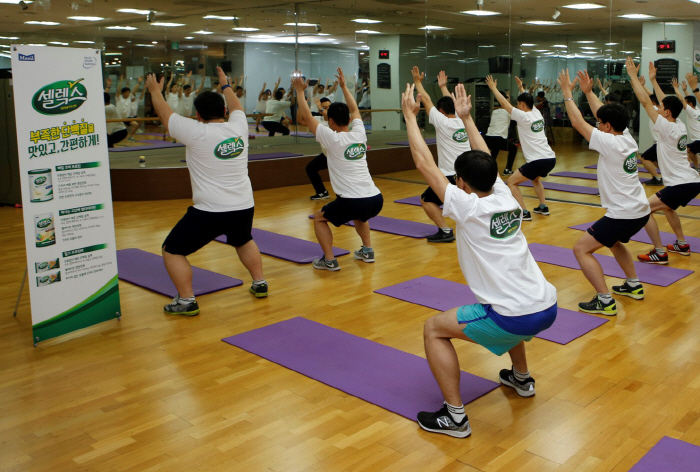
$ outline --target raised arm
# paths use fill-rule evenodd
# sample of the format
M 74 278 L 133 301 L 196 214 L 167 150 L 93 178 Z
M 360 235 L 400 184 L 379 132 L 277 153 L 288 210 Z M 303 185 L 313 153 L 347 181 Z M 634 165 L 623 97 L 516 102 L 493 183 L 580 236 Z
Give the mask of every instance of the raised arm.
M 177 81 L 177 92 L 178 98 L 181 98 L 183 94 L 183 88 L 184 80 L 181 76 Z
M 206 79 L 204 74 L 202 74 L 201 79 L 201 81 L 199 87 L 194 91 L 195 95 L 200 93 L 203 90 Z
M 568 117 L 573 127 L 589 142 L 594 128 L 585 121 L 579 109 L 576 105 L 573 99 L 573 92 L 575 85 L 571 80 L 569 74 L 569 69 L 564 69 L 559 75 L 558 82 L 561 88 Z M 591 82 L 590 94 L 592 95 L 592 80 Z M 584 91 L 584 86 L 582 83 L 581 88 Z M 588 84 L 584 85 L 588 88 Z
M 126 80 L 125 77 L 125 75 L 121 75 L 118 83 L 116 93 L 119 94 L 120 94 Z
M 217 71 L 220 85 L 221 85 L 224 96 L 226 103 L 227 108 L 230 114 L 234 111 L 238 110 L 243 111 L 243 107 L 237 96 L 235 94 L 229 83 L 229 79 L 224 72 L 218 65 L 216 69 Z
M 486 82 L 489 88 L 492 92 L 502 108 L 506 110 L 510 115 L 514 107 L 512 105 L 500 92 L 497 87 L 497 81 L 492 78 L 489 74 L 486 78 Z
M 522 80 L 519 77 L 515 76 L 514 78 L 516 82 L 518 89 L 518 90 L 520 94 L 525 93 L 525 91 Z
M 161 121 L 163 125 L 167 128 L 169 119 L 174 113 L 168 104 L 162 94 L 164 81 L 164 77 L 161 78 L 160 82 L 157 82 L 154 74 L 148 74 L 146 78 L 146 86 L 150 92 L 152 101 L 153 107 Z
M 137 79 L 137 82 L 133 89 L 131 93 L 132 101 L 134 100 L 139 89 L 143 81 L 143 77 L 142 76 Z
M 111 78 L 108 77 L 105 82 L 105 87 L 104 92 L 109 93 L 112 85 L 112 81 Z
M 279 88 L 279 86 L 281 82 L 281 78 L 280 76 L 276 82 L 275 83 L 272 92 L 272 97 L 274 97 L 275 93 Z
M 601 91 L 602 91 L 604 95 L 608 95 L 608 91 L 604 86 L 600 79 L 601 78 L 596 78 L 597 85 L 600 90 Z M 583 86 L 582 85 L 582 90 L 585 94 L 585 90 L 583 90 Z
M 677 78 L 673 78 L 675 79 L 672 79 L 672 84 L 674 91 L 676 95 L 681 101 L 681 103 L 685 104 L 685 95 L 681 92 Z
M 356 101 L 353 93 L 349 90 L 347 86 L 345 77 L 341 68 L 338 67 L 336 76 L 338 83 L 341 88 L 343 92 L 346 103 L 349 109 L 351 122 L 356 119 L 361 119 L 361 115 Z
M 661 89 L 659 85 L 656 80 L 656 74 L 657 70 L 652 61 L 649 61 L 649 78 L 653 88 L 653 90 L 656 95 L 657 99 L 660 103 L 666 96 L 664 92 Z
M 448 78 L 445 72 L 446 71 L 440 71 L 437 77 L 439 87 L 443 96 L 451 96 L 451 94 L 448 89 L 447 86 L 448 82 Z
M 698 82 L 697 76 L 690 72 L 686 74 L 686 79 L 690 88 L 693 92 L 694 95 L 699 102 L 700 102 L 700 91 L 697 86 Z
M 464 124 L 469 140 L 472 149 L 483 151 L 490 154 L 490 151 L 485 141 L 476 126 L 471 116 L 471 97 L 467 95 L 463 84 L 458 84 L 455 89 L 455 92 L 452 96 L 455 106 L 455 111 Z
M 420 72 L 417 66 L 414 66 L 411 71 L 416 90 L 424 106 L 426 113 L 430 114 L 430 111 L 434 106 L 431 99 L 429 95 L 425 90 L 422 84 L 425 74 Z
M 647 113 L 652 122 L 655 123 L 658 117 L 658 112 L 655 110 L 652 102 L 638 78 L 639 66 L 636 66 L 632 58 L 628 56 L 626 63 L 626 69 L 629 76 L 632 87 L 635 94 L 640 103 Z
M 577 72 L 577 77 L 578 83 L 582 92 L 586 95 L 592 114 L 597 118 L 597 113 L 599 109 L 603 104 L 598 97 L 593 91 L 593 80 L 588 74 L 586 70 Z
M 642 75 L 643 76 L 639 76 L 639 81 L 641 85 L 642 85 L 644 90 L 647 95 L 651 96 L 654 92 L 646 87 L 646 80 L 644 76 Z
M 261 100 L 264 93 L 266 89 L 266 82 L 264 82 L 262 86 L 262 88 L 260 92 L 259 93 L 258 97 L 258 101 Z
M 305 81 L 302 77 L 301 71 L 294 71 L 292 81 L 292 87 L 296 92 L 298 97 L 301 97 L 297 101 L 297 117 L 300 117 L 309 129 L 309 131 L 315 135 L 319 124 L 317 120 L 313 116 L 306 99 L 305 96 L 308 85 L 308 79 Z
M 167 96 L 170 92 L 171 87 L 175 73 L 171 74 L 170 78 L 166 86 L 165 91 L 165 95 Z

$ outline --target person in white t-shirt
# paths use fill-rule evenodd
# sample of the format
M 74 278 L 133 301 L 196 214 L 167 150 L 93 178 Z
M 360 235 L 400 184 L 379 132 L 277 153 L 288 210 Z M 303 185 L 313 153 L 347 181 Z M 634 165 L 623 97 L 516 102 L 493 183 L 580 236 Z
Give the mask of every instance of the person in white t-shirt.
M 203 77 L 199 86 L 196 90 L 193 90 L 193 85 L 196 85 L 196 80 L 192 79 L 192 71 L 190 71 L 186 77 L 185 81 L 182 87 L 182 94 L 178 102 L 177 108 L 175 111 L 178 115 L 186 117 L 192 117 L 194 110 L 194 100 L 198 94 L 202 92 L 206 78 Z M 190 79 L 193 82 L 190 85 Z
M 266 107 L 267 101 L 271 98 L 272 94 L 271 90 L 266 88 L 266 82 L 264 82 L 261 91 L 259 92 L 258 99 L 256 106 L 253 112 L 255 114 L 262 114 L 266 113 Z M 256 132 L 260 132 L 259 125 L 263 118 L 262 116 L 256 118 L 256 126 L 255 128 Z M 274 86 L 273 90 L 277 90 L 281 81 L 281 76 Z
M 285 136 L 289 135 L 290 131 L 289 127 L 291 123 L 291 119 L 285 115 L 286 109 L 291 107 L 295 102 L 295 98 L 291 93 L 291 89 L 285 98 L 285 90 L 279 87 L 274 93 L 272 99 L 268 99 L 266 103 L 266 113 L 272 115 L 264 117 L 262 122 L 263 126 L 269 133 L 270 138 L 278 132 Z
M 325 186 L 323 180 L 319 174 L 320 171 L 328 169 L 328 164 L 325 147 L 321 146 L 322 152 L 309 162 L 305 168 L 305 170 L 314 189 L 315 194 L 310 197 L 311 200 L 323 200 L 331 198 Z M 317 109 L 321 111 L 320 115 L 314 117 L 320 126 L 329 127 L 327 113 L 332 102 L 329 98 L 323 97 L 315 100 Z M 308 126 L 303 115 L 298 115 L 298 124 L 304 126 Z
M 597 292 L 591 301 L 578 303 L 581 311 L 612 316 L 617 314 L 617 305 L 607 287 L 603 270 L 594 253 L 603 247 L 608 247 L 625 274 L 626 279 L 622 286 L 612 286 L 613 293 L 639 299 L 644 299 L 644 290 L 638 279 L 632 256 L 625 244 L 649 222 L 650 209 L 644 189 L 639 180 L 637 161 L 638 145 L 627 129 L 629 117 L 625 108 L 620 103 L 601 104 L 593 91 L 593 81 L 584 70 L 579 72 L 577 81 L 588 100 L 593 114 L 597 120 L 596 128 L 587 123 L 572 98 L 574 86 L 566 70 L 559 75 L 559 83 L 563 93 L 567 114 L 573 126 L 589 143 L 589 148 L 599 153 L 597 172 L 601 204 L 607 210 L 604 217 L 594 223 L 572 248 L 585 276 Z
M 523 221 L 530 221 L 532 217 L 525 204 L 519 185 L 527 180 L 532 181 L 533 187 L 540 203 L 538 207 L 534 208 L 533 212 L 543 215 L 550 215 L 549 209 L 546 204 L 544 189 L 541 178 L 545 177 L 552 171 L 556 164 L 556 157 L 548 142 L 544 129 L 545 125 L 544 118 L 538 109 L 534 108 L 534 97 L 522 89 L 520 94 L 517 98 L 517 108 L 512 106 L 498 90 L 496 80 L 487 75 L 486 82 L 501 106 L 511 115 L 511 119 L 517 123 L 519 138 L 526 164 L 522 166 L 509 177 L 507 184 L 523 209 Z
M 130 119 L 133 118 L 137 118 L 136 113 L 132 113 L 133 109 L 133 103 L 136 99 L 135 97 L 144 78 L 140 77 L 133 91 L 128 86 L 125 86 L 125 76 L 121 75 L 117 88 L 120 92 L 116 96 L 116 106 L 119 117 L 125 119 L 124 124 L 128 126 L 127 140 L 132 142 L 136 140 L 133 137 L 136 132 L 139 128 L 139 123 Z
M 163 86 L 163 78 L 159 84 L 151 73 L 147 78 L 147 85 L 153 97 L 153 105 L 159 117 L 174 138 L 186 145 L 187 165 L 190 173 L 194 204 L 170 232 L 163 244 L 162 251 L 166 268 L 179 293 L 172 302 L 163 308 L 167 314 L 193 316 L 200 312 L 192 287 L 192 269 L 187 257 L 221 235 L 225 235 L 227 243 L 235 248 L 242 263 L 249 271 L 253 279 L 250 290 L 258 299 L 268 296 L 268 285 L 264 278 L 260 253 L 251 233 L 254 211 L 254 198 L 248 172 L 248 125 L 240 103 L 229 85 L 225 72 L 216 67 L 230 113 L 229 121 L 225 121 L 226 106 L 216 92 L 203 92 L 195 98 L 196 121 L 175 114 L 160 93 Z
M 127 136 L 128 132 L 123 122 L 119 121 L 119 122 L 106 122 L 108 148 L 113 148 L 115 144 L 124 140 Z M 107 120 L 121 119 L 116 107 L 111 104 L 111 98 L 109 92 L 104 92 L 105 114 Z
M 513 175 L 512 169 L 517 153 L 517 146 L 508 139 L 508 135 L 511 121 L 511 117 L 509 113 L 501 107 L 499 102 L 495 100 L 494 107 L 488 129 L 483 138 L 491 151 L 491 155 L 496 160 L 501 150 L 505 150 L 508 152 L 507 161 L 504 171 L 504 175 Z M 506 93 L 500 92 L 505 97 Z
M 656 81 L 656 69 L 653 62 L 649 62 L 649 78 L 660 103 L 657 111 L 650 101 L 637 77 L 639 69 L 628 56 L 626 67 L 635 94 L 651 120 L 657 141 L 658 164 L 663 176 L 665 187 L 649 198 L 652 214 L 645 228 L 655 247 L 648 253 L 636 256 L 640 262 L 668 265 L 668 255 L 666 251 L 690 256 L 690 247 L 684 236 L 680 219 L 675 210 L 680 206 L 685 206 L 700 193 L 700 175 L 690 167 L 687 157 L 687 131 L 685 125 L 678 118 L 683 109 L 683 103 L 678 97 L 671 95 L 666 96 Z M 675 243 L 667 246 L 662 244 L 658 226 L 653 216 L 653 212 L 662 210 L 677 238 Z
M 172 74 L 167 84 L 166 90 L 165 97 L 167 103 L 174 112 L 178 109 L 180 99 L 182 95 L 182 91 L 181 84 L 180 80 L 176 80 L 174 84 L 175 74 Z
M 302 98 L 298 102 L 298 113 L 326 152 L 328 163 L 330 181 L 337 198 L 314 213 L 314 227 L 316 235 L 324 253 L 322 257 L 313 261 L 314 269 L 336 271 L 340 269 L 332 250 L 333 234 L 328 223 L 338 227 L 352 220 L 356 230 L 362 241 L 362 247 L 354 252 L 355 258 L 367 263 L 375 262 L 375 253 L 372 247 L 368 220 L 378 215 L 383 207 L 383 196 L 374 183 L 368 169 L 366 157 L 367 147 L 367 138 L 357 105 L 351 92 L 347 87 L 342 69 L 338 68 L 336 77 L 348 104 L 336 103 L 331 104 L 327 111 L 328 127 L 320 125 L 314 118 L 306 100 Z M 293 86 L 298 96 L 304 97 L 308 82 L 302 79 L 301 71 L 296 71 L 293 77 Z
M 687 94 L 687 88 L 686 81 L 682 82 L 683 93 L 680 92 L 677 79 L 672 79 L 672 84 L 677 97 L 685 104 L 685 109 L 687 117 L 686 124 L 688 135 L 687 154 L 696 171 L 700 173 L 700 166 L 698 160 L 698 153 L 700 153 L 700 109 L 697 108 L 697 100 L 695 96 Z M 690 73 L 686 74 L 695 82 L 695 86 L 697 86 L 697 77 Z
M 456 117 L 453 98 L 449 95 L 441 97 L 434 106 L 429 95 L 425 90 L 422 84 L 425 74 L 420 72 L 416 65 L 412 70 L 412 78 L 425 110 L 429 118 L 429 123 L 435 127 L 438 158 L 438 166 L 450 183 L 454 184 L 454 163 L 458 156 L 472 149 L 461 118 Z M 447 225 L 440 208 L 443 204 L 442 199 L 437 196 L 430 186 L 421 194 L 421 205 L 427 216 L 436 224 L 438 229 L 436 234 L 427 237 L 427 242 L 438 243 L 446 243 L 455 241 L 454 231 Z M 438 77 L 438 84 L 443 77 L 446 91 L 447 76 L 443 72 Z
M 512 363 L 511 369 L 502 369 L 499 374 L 501 384 L 515 389 L 519 396 L 528 397 L 535 395 L 535 381 L 530 375 L 527 363 L 525 343 L 554 323 L 557 313 L 557 289 L 546 280 L 529 250 L 527 241 L 521 230 L 522 208 L 499 176 L 497 165 L 470 115 L 471 105 L 462 84 L 457 85 L 454 99 L 456 112 L 463 122 L 473 149 L 460 155 L 455 161 L 456 181 L 452 185 L 437 165 L 420 132 L 416 118 L 420 108 L 413 97 L 414 87 L 408 85 L 402 97 L 402 105 L 412 156 L 418 170 L 434 191 L 444 202 L 444 214 L 456 222 L 457 256 L 461 270 L 478 303 L 451 309 L 427 319 L 424 328 L 424 342 L 427 361 L 445 399 L 440 411 L 421 411 L 417 416 L 420 427 L 428 431 L 464 439 L 472 433 L 462 402 L 460 388 L 460 369 L 457 355 L 451 340 L 458 339 L 479 344 L 498 356 L 508 353 Z

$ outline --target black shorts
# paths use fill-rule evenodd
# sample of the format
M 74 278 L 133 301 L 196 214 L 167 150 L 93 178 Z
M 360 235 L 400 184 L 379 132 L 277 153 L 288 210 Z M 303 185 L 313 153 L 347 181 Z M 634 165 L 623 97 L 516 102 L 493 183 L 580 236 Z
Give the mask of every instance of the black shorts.
M 696 154 L 700 153 L 700 140 L 697 140 L 692 142 L 687 145 L 687 150 L 689 150 L 692 154 Z
M 539 159 L 525 164 L 519 168 L 520 173 L 525 177 L 531 180 L 534 180 L 539 177 L 546 177 L 551 170 L 553 170 L 556 164 L 556 158 L 552 158 L 548 159 Z
M 656 162 L 658 161 L 657 152 L 657 144 L 655 143 L 643 153 L 641 154 L 641 158 L 652 162 Z
M 375 196 L 363 198 L 349 198 L 337 197 L 334 201 L 329 203 L 322 208 L 323 216 L 335 226 L 338 227 L 350 221 L 359 220 L 365 222 L 371 218 L 377 216 L 383 207 L 383 197 L 381 193 Z
M 433 203 L 439 206 L 443 205 L 443 201 L 439 198 L 431 187 L 428 187 L 421 196 L 422 201 Z M 451 176 L 446 176 L 448 180 L 451 184 L 455 184 L 455 175 L 449 175 Z
M 593 224 L 587 231 L 593 237 L 600 243 L 607 247 L 612 247 L 618 242 L 625 243 L 629 242 L 630 238 L 640 231 L 645 226 L 649 219 L 650 214 L 643 217 L 634 219 L 615 219 L 604 216 Z
M 227 244 L 236 247 L 242 246 L 253 239 L 251 234 L 254 212 L 254 207 L 242 210 L 223 212 L 209 212 L 200 210 L 190 206 L 184 216 L 175 226 L 166 238 L 162 246 L 164 250 L 171 254 L 186 256 L 195 252 L 219 236 L 225 235 L 227 239 Z
M 667 186 L 655 194 L 665 205 L 674 210 L 675 210 L 680 206 L 686 206 L 689 202 L 700 194 L 700 183 L 695 182 L 673 186 Z

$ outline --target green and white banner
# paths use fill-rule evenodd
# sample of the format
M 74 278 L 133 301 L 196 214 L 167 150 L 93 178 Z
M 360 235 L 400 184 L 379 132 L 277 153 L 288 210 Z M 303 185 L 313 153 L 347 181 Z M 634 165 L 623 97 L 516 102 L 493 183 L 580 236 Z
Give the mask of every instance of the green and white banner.
M 41 341 L 120 316 L 115 238 L 105 121 L 101 50 L 88 49 L 24 46 L 16 45 L 11 48 L 18 149 L 21 177 L 25 232 L 34 342 Z

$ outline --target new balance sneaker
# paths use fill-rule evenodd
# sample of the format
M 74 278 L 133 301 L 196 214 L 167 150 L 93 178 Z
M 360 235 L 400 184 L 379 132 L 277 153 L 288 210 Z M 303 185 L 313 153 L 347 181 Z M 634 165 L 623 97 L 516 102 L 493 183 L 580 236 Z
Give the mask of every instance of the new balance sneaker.
M 467 415 L 460 423 L 455 423 L 450 414 L 446 405 L 444 405 L 438 412 L 419 412 L 417 416 L 418 423 L 422 429 L 431 432 L 444 434 L 458 438 L 465 438 L 471 435 L 471 429 Z
M 267 283 L 263 283 L 258 285 L 253 284 L 249 289 L 250 293 L 254 294 L 256 298 L 264 298 L 268 296 L 268 285 Z
M 638 260 L 645 263 L 655 264 L 662 265 L 668 265 L 668 254 L 659 254 L 654 247 L 649 253 L 640 255 L 637 256 Z
M 330 197 L 328 191 L 324 191 L 324 192 L 316 194 L 310 197 L 311 200 L 322 200 L 329 199 Z
M 601 301 L 596 294 L 593 299 L 589 302 L 585 302 L 579 303 L 579 310 L 587 313 L 598 314 L 613 316 L 617 314 L 616 302 L 613 298 L 610 303 L 606 304 Z
M 439 228 L 437 232 L 433 235 L 429 236 L 426 238 L 428 242 L 437 243 L 446 243 L 455 241 L 455 237 L 453 229 L 447 232 Z
M 525 381 L 521 382 L 515 378 L 514 374 L 512 369 L 502 369 L 499 375 L 501 384 L 515 389 L 518 394 L 523 397 L 530 397 L 535 395 L 535 381 L 532 377 L 528 377 Z
M 375 254 L 373 249 L 369 249 L 363 246 L 358 250 L 354 251 L 354 257 L 359 260 L 361 260 L 366 263 L 370 263 L 375 262 Z
M 550 213 L 548 207 L 545 205 L 541 205 L 539 206 L 534 208 L 533 211 L 535 213 L 543 215 L 549 215 Z
M 522 220 L 525 221 L 530 221 L 532 220 L 532 216 L 530 212 L 527 210 L 523 210 L 523 215 Z
M 337 259 L 329 261 L 324 256 L 319 259 L 313 260 L 313 266 L 315 269 L 322 270 L 336 271 L 340 270 L 340 268 Z
M 514 172 L 510 169 L 504 169 L 503 174 L 506 175 L 512 175 Z
M 668 252 L 670 252 L 680 254 L 684 256 L 690 256 L 690 248 L 689 244 L 679 245 L 677 239 L 674 244 L 667 245 L 666 247 Z
M 652 186 L 659 186 L 664 185 L 663 183 L 663 179 L 661 178 L 652 177 L 652 179 L 651 179 L 645 183 L 645 185 Z
M 615 294 L 627 296 L 631 298 L 639 300 L 644 299 L 644 292 L 642 284 L 636 287 L 631 287 L 626 280 L 623 285 L 619 286 L 613 286 L 612 289 Z
M 184 316 L 195 316 L 200 313 L 200 309 L 196 301 L 189 303 L 181 303 L 179 295 L 177 295 L 170 304 L 164 306 L 164 311 L 166 314 Z

